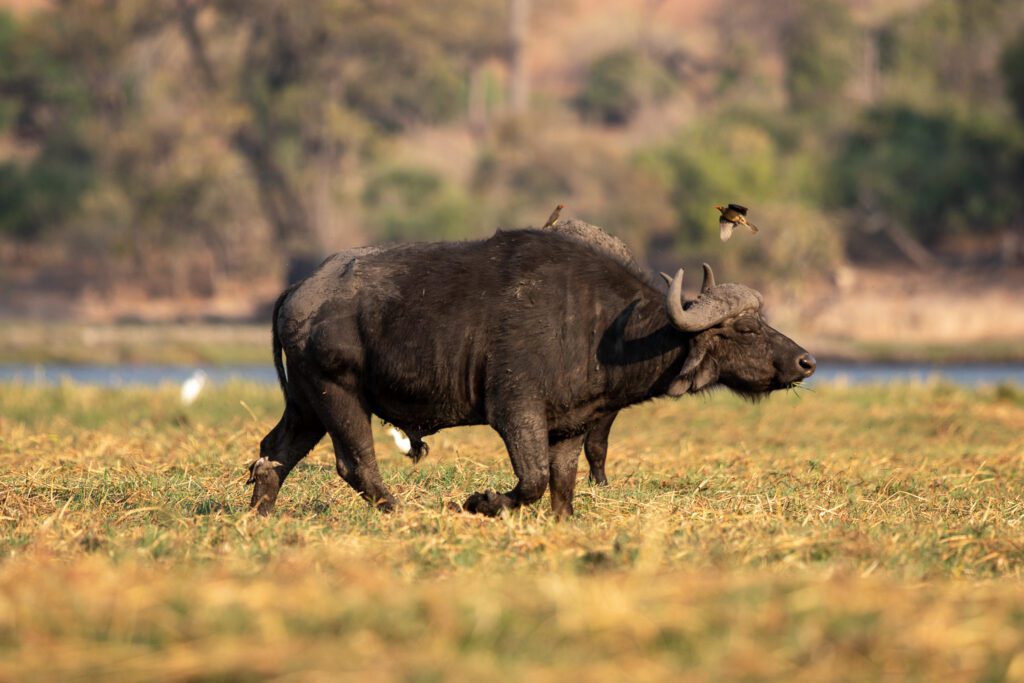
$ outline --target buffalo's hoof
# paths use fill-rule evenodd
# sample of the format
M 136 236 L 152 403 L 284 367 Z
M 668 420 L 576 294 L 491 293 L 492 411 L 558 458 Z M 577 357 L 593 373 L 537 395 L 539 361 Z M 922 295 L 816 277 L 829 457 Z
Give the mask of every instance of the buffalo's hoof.
M 606 475 L 602 472 L 590 472 L 589 478 L 592 484 L 600 486 L 608 486 L 608 481 Z
M 248 468 L 249 472 L 249 476 L 244 485 L 253 485 L 256 481 L 256 475 L 257 467 L 263 462 L 267 459 L 262 457 L 249 464 Z
M 471 495 L 463 505 L 463 509 L 467 512 L 489 516 L 496 516 L 511 505 L 511 501 L 507 496 L 492 491 L 482 492 L 478 492 Z
M 280 487 L 280 476 L 277 469 L 283 464 L 261 457 L 250 466 L 250 477 L 248 483 L 253 484 L 254 488 L 249 507 L 255 508 L 260 515 L 267 516 L 273 510 Z

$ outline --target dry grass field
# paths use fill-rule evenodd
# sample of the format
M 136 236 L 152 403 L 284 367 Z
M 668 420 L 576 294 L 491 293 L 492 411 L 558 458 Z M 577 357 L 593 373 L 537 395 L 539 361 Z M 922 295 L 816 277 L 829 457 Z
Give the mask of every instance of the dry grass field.
M 444 503 L 512 480 L 499 440 L 487 428 L 452 430 L 430 438 L 431 456 L 417 467 L 409 466 L 380 429 L 377 448 L 384 475 L 403 505 L 388 516 L 371 511 L 335 476 L 331 451 L 323 443 L 287 481 L 272 519 L 248 513 L 244 466 L 255 457 L 259 439 L 279 415 L 277 388 L 238 384 L 211 389 L 187 410 L 179 406 L 175 389 L 2 386 L 0 390 L 0 680 L 372 680 L 376 681 L 619 680 L 1024 680 L 1024 392 L 1009 386 L 967 391 L 941 384 L 800 391 L 752 405 L 726 395 L 656 402 L 624 412 L 612 434 L 607 489 L 589 485 L 582 464 L 574 519 L 554 522 L 546 503 L 494 520 L 449 512 Z

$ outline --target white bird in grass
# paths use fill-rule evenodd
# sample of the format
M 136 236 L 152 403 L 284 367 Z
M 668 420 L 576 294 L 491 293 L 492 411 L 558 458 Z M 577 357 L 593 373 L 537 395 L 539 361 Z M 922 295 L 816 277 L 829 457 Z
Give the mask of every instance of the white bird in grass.
M 180 397 L 182 404 L 186 406 L 190 405 L 196 400 L 203 389 L 207 381 L 207 374 L 202 370 L 197 370 L 181 385 Z
M 395 443 L 398 449 L 404 454 L 409 452 L 411 448 L 411 440 L 401 431 L 394 427 L 390 427 L 388 431 Z

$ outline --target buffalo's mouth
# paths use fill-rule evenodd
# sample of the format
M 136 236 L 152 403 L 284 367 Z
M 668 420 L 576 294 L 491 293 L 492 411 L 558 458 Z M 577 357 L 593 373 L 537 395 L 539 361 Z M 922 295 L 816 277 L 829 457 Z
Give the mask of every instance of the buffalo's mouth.
M 733 392 L 751 401 L 757 401 L 776 391 L 793 389 L 803 386 L 803 382 L 812 374 L 814 370 L 810 372 L 797 374 L 793 373 L 782 376 L 778 375 L 758 381 L 751 381 L 724 377 L 720 378 L 720 383 Z
M 783 390 L 797 389 L 802 386 L 802 379 L 788 382 L 777 382 L 773 381 L 769 386 L 755 388 L 750 386 L 738 387 L 726 385 L 733 393 L 752 403 L 756 403 L 767 397 L 772 393 Z
M 766 379 L 761 381 L 747 381 L 735 378 L 721 378 L 721 384 L 734 393 L 748 400 L 755 402 L 768 395 L 772 392 L 785 387 L 775 378 Z
M 802 352 L 795 360 L 788 363 L 784 371 L 780 370 L 777 374 L 775 379 L 776 385 L 775 389 L 790 389 L 797 386 L 814 374 L 817 365 L 815 357 L 807 352 Z

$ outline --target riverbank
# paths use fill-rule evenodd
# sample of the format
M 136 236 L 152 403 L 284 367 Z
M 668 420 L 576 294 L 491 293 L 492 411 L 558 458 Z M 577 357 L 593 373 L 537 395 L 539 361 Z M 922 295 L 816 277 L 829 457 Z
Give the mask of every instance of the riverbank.
M 271 363 L 271 340 L 269 323 L 150 323 L 112 324 L 52 323 L 30 321 L 6 321 L 0 324 L 0 364 L 77 364 L 110 365 L 136 364 L 193 365 L 229 365 Z

